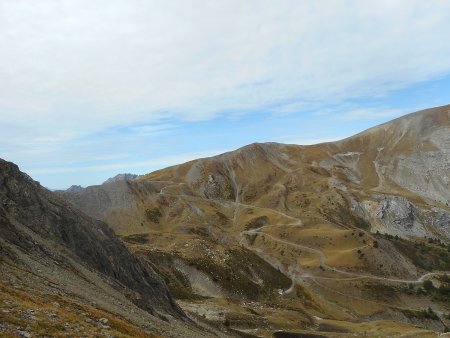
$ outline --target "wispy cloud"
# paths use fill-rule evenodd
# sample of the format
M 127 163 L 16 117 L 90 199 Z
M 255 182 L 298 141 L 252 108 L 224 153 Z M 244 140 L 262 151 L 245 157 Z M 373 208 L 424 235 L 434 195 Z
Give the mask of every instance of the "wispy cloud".
M 171 134 L 176 135 L 190 123 L 227 117 L 237 121 L 255 112 L 268 113 L 281 118 L 369 97 L 382 97 L 396 90 L 450 74 L 450 1 L 388 0 L 347 1 L 331 0 L 304 1 L 292 0 L 267 1 L 216 0 L 131 1 L 121 0 L 40 0 L 0 1 L 0 155 L 19 161 L 31 169 L 43 164 L 60 165 L 91 161 L 96 156 L 114 156 L 115 152 L 125 154 L 143 150 L 142 141 L 147 142 L 143 156 L 153 155 L 161 158 L 155 149 L 173 142 L 175 148 L 195 138 L 198 130 L 193 131 L 192 138 L 158 140 L 157 136 Z M 388 107 L 382 110 L 355 107 L 349 110 L 334 111 L 332 115 L 341 120 L 355 121 L 396 116 L 398 112 Z
M 146 124 L 137 126 L 130 127 L 130 131 L 134 133 L 147 135 L 151 135 L 160 134 L 166 132 L 171 131 L 176 128 L 175 124 L 162 123 L 164 124 L 149 124 L 151 125 Z
M 332 101 L 365 95 L 379 95 L 396 88 L 450 72 L 450 46 L 448 42 L 450 3 L 434 1 L 347 1 L 287 1 L 217 1 L 213 3 L 205 1 L 67 1 L 45 0 L 37 2 L 0 0 L 0 44 L 5 47 L 0 55 L 0 107 L 6 120 L 20 124 L 32 124 L 45 130 L 47 126 L 78 130 L 91 130 L 125 123 L 130 120 L 154 120 L 169 116 L 177 119 L 198 120 L 211 118 L 221 111 L 254 109 L 281 100 L 291 100 L 291 108 L 312 101 Z
M 348 136 L 349 135 L 343 135 L 341 136 L 333 137 L 313 138 L 315 137 L 307 138 L 289 138 L 285 140 L 283 140 L 283 142 L 288 144 L 307 145 L 313 145 L 323 143 L 336 141 L 344 138 Z
M 340 116 L 341 119 L 346 121 L 359 120 L 375 120 L 387 118 L 391 119 L 403 115 L 408 111 L 397 109 L 387 109 L 385 110 L 373 108 L 368 108 L 364 109 L 358 109 L 344 112 Z
M 58 167 L 25 168 L 25 170 L 35 175 L 63 173 L 84 172 L 100 171 L 101 172 L 113 170 L 124 171 L 122 170 L 128 171 L 143 168 L 149 169 L 150 168 L 154 170 L 168 166 L 174 165 L 190 161 L 195 159 L 213 156 L 225 152 L 225 151 L 218 150 L 216 151 L 212 151 L 189 153 L 172 156 L 165 156 L 153 159 L 139 161 L 125 162 L 117 162 L 99 165 L 88 165 L 82 166 L 78 165 L 74 166 Z

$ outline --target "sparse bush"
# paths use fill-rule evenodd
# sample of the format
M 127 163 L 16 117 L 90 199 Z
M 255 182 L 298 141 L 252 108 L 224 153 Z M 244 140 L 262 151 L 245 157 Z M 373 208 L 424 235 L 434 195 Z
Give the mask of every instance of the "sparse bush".
M 447 297 L 450 297 L 450 286 L 446 286 L 442 284 L 441 284 L 439 288 L 437 289 L 440 295 Z
M 441 282 L 446 283 L 450 283 L 450 279 L 449 275 L 446 274 L 438 278 Z
M 220 212 L 217 211 L 216 214 L 218 216 L 219 222 L 221 225 L 226 225 L 229 221 L 228 217 L 224 214 Z
M 407 287 L 406 292 L 408 294 L 413 294 L 414 292 L 414 285 L 411 283 L 409 283 Z
M 161 212 L 160 211 L 156 206 L 155 208 L 147 209 L 146 209 L 145 213 L 148 220 L 154 223 L 159 223 L 162 216 Z
M 428 292 L 432 290 L 434 288 L 433 283 L 429 280 L 425 280 L 427 281 L 424 281 L 422 285 L 424 289 Z
M 429 308 L 427 310 L 423 310 L 423 316 L 424 314 L 425 318 L 427 318 L 435 320 L 439 319 L 439 318 L 436 313 L 435 313 L 431 307 L 427 307 Z
M 413 241 L 385 234 L 383 235 L 377 235 L 377 237 L 382 237 L 392 242 L 398 250 L 416 266 L 427 271 L 438 270 L 450 270 L 450 256 L 446 253 L 444 248 L 424 241 Z
M 259 216 L 261 217 L 257 217 L 248 222 L 245 226 L 245 230 L 257 229 L 262 227 L 266 225 L 267 224 L 269 220 L 267 216 Z

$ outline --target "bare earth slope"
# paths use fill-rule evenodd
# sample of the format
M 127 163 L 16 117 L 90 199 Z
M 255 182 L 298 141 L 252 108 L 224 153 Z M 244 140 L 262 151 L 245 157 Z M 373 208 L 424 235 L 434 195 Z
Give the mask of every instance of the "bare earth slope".
M 450 199 L 450 105 L 414 113 L 338 142 L 307 146 L 268 143 L 251 145 L 215 157 L 197 160 L 151 173 L 131 181 L 123 180 L 61 194 L 79 208 L 91 216 L 106 222 L 127 242 L 130 249 L 157 267 L 184 309 L 216 323 L 226 323 L 235 329 L 269 337 L 275 330 L 327 332 L 327 336 L 364 332 L 370 335 L 436 336 L 414 326 L 442 332 L 449 323 L 447 316 L 450 310 L 445 272 L 450 270 L 450 215 L 448 203 Z M 422 282 L 431 280 L 434 288 L 423 289 Z

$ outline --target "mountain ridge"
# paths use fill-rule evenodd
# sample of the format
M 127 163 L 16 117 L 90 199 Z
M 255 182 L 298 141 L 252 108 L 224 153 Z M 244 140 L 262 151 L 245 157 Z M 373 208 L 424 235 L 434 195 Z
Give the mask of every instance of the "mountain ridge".
M 1 333 L 19 336 L 44 335 L 108 335 L 151 337 L 155 334 L 173 337 L 187 336 L 192 337 L 209 336 L 208 329 L 201 328 L 191 321 L 172 298 L 165 283 L 149 262 L 131 253 L 107 225 L 86 215 L 56 194 L 49 191 L 20 171 L 17 165 L 0 159 L 0 287 L 2 291 L 0 306 Z
M 437 332 L 450 324 L 444 315 L 449 309 L 441 302 L 427 302 L 438 315 L 439 320 L 410 319 L 403 302 L 407 299 L 418 317 L 423 303 L 419 297 L 405 292 L 401 285 L 413 284 L 412 289 L 420 295 L 420 283 L 429 278 L 437 287 L 442 271 L 450 271 L 450 258 L 446 248 L 450 240 L 450 192 L 447 173 L 450 168 L 450 132 L 449 105 L 410 114 L 339 141 L 305 146 L 274 143 L 255 143 L 213 157 L 198 159 L 143 175 L 132 181 L 89 187 L 81 192 L 62 195 L 90 215 L 108 223 L 133 251 L 153 261 L 169 281 L 168 286 L 188 313 L 215 312 L 211 320 L 218 322 L 215 306 L 223 306 L 224 299 L 230 299 L 224 310 L 232 319 L 244 315 L 243 299 L 260 304 L 251 311 L 264 312 L 263 318 L 275 328 L 284 329 L 294 324 L 277 319 L 269 299 L 289 317 L 289 308 L 301 309 L 304 328 L 313 323 L 320 324 L 322 320 L 314 320 L 312 316 L 337 320 L 372 318 L 376 327 L 376 318 L 393 319 L 408 325 L 414 323 Z M 370 288 L 393 288 L 400 296 L 380 301 L 379 295 L 372 299 Z M 267 277 L 272 266 L 280 273 L 278 286 Z M 230 321 L 234 327 L 242 329 L 246 326 L 235 319 Z M 191 297 L 210 297 L 199 305 Z M 258 270 L 238 268 L 238 266 L 258 266 Z M 283 276 L 291 280 L 290 287 L 286 286 Z M 301 301 L 302 297 L 310 297 L 306 304 Z M 253 257 L 244 262 L 242 256 Z

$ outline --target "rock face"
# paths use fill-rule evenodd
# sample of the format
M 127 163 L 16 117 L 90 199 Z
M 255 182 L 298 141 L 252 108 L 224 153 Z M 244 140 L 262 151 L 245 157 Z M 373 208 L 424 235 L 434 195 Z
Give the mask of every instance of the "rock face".
M 70 193 L 75 193 L 80 191 L 84 189 L 79 185 L 73 185 L 66 190 L 66 191 Z
M 446 205 L 450 199 L 450 181 L 449 177 L 450 161 L 450 106 L 444 106 L 411 114 L 380 126 L 368 130 L 356 136 L 336 143 L 337 147 L 346 151 L 357 152 L 361 154 L 356 171 L 362 176 L 364 187 L 379 190 L 387 189 L 392 191 L 400 187 L 420 197 L 430 204 L 439 203 Z
M 433 234 L 423 225 L 431 222 L 427 219 L 423 219 L 423 213 L 422 209 L 412 203 L 405 198 L 400 196 L 378 195 L 372 195 L 373 200 L 364 200 L 361 204 L 355 203 L 353 209 L 354 212 L 369 222 L 373 232 L 377 232 L 389 234 L 394 236 L 407 237 L 426 237 Z M 450 213 L 446 214 L 450 216 Z
M 60 264 L 70 265 L 70 261 L 74 260 L 87 268 L 97 272 L 128 293 L 134 303 L 143 309 L 152 312 L 159 311 L 181 319 L 185 315 L 173 301 L 160 277 L 156 274 L 150 266 L 133 255 L 116 237 L 110 228 L 101 221 L 94 220 L 72 207 L 63 199 L 41 187 L 28 176 L 20 172 L 17 166 L 0 159 L 0 246 L 3 250 L 13 253 L 20 250 L 30 256 L 36 255 L 43 256 Z
M 109 183 L 123 180 L 126 181 L 130 181 L 135 179 L 139 176 L 138 175 L 127 173 L 123 173 L 115 176 L 106 180 L 104 183 Z

